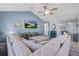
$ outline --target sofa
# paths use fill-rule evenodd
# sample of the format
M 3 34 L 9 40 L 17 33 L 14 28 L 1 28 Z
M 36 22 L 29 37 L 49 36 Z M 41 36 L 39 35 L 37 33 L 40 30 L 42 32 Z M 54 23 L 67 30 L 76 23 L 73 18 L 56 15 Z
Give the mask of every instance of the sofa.
M 39 42 L 44 42 L 42 41 L 47 42 L 43 44 L 38 42 L 37 41 L 39 40 L 35 41 L 36 39 L 35 40 L 31 40 L 27 41 L 29 40 L 22 38 L 21 40 L 20 36 L 18 37 L 15 35 L 8 35 L 7 38 L 7 46 L 8 56 L 68 56 L 70 47 L 70 44 L 71 36 L 66 33 L 64 34 L 59 36 L 55 38 L 53 38 L 49 40 L 43 40 Z

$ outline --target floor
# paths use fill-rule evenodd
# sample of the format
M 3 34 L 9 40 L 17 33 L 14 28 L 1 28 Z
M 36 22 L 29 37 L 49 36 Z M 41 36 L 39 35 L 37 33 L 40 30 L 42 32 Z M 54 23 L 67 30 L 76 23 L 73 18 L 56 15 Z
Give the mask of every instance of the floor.
M 79 56 L 79 42 L 73 42 L 72 40 L 71 44 L 70 51 L 69 55 L 72 56 Z
M 7 56 L 7 48 L 6 43 L 2 43 L 1 45 L 0 43 L 0 56 Z

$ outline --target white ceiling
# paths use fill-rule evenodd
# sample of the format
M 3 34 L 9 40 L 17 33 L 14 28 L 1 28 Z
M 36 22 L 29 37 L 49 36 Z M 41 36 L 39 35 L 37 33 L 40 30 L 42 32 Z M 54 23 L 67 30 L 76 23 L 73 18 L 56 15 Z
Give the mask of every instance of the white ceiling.
M 62 3 L 53 3 L 48 5 L 50 9 L 51 8 L 57 7 L 59 9 L 53 13 L 55 14 L 51 16 L 51 15 L 42 16 L 42 14 L 36 12 L 44 9 L 42 8 L 43 4 L 39 3 L 41 4 L 33 3 L 35 4 L 31 3 L 7 3 L 9 4 L 5 3 L 3 3 L 1 4 L 0 2 L 0 11 L 31 11 L 41 18 L 41 19 L 51 22 L 56 22 L 62 20 L 66 20 L 76 18 L 74 17 L 79 16 L 79 4 L 77 3 L 69 3 L 71 4 L 66 3 L 60 4 Z M 33 9 L 30 9 L 30 7 L 33 7 Z

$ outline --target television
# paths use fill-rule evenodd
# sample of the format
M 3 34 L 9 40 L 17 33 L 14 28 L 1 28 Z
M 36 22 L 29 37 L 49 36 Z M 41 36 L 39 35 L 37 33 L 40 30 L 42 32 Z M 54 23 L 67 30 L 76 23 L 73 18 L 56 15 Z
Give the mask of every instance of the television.
M 37 28 L 37 22 L 35 21 L 26 21 L 28 22 L 24 22 L 24 27 L 27 28 Z

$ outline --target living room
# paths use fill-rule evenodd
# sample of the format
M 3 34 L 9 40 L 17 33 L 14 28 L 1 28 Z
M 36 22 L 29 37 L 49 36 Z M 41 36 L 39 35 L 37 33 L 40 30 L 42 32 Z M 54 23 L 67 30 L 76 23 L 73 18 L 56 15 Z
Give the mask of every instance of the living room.
M 0 50 L 2 54 L 0 55 L 15 56 L 19 56 L 17 55 L 24 56 L 29 56 L 30 55 L 34 56 L 34 55 L 37 56 L 47 55 L 48 56 L 57 55 L 61 56 L 65 55 L 69 56 L 69 55 L 73 56 L 74 55 L 79 55 L 79 53 L 76 53 L 74 54 L 75 49 L 74 51 L 73 48 L 74 48 L 78 49 L 78 38 L 79 32 L 78 30 L 79 26 L 78 22 L 79 18 L 79 4 L 73 3 L 65 3 L 67 4 L 63 3 L 4 3 L 0 4 L 0 25 L 1 23 L 0 28 L 0 46 L 4 48 L 2 49 L 1 47 Z M 42 45 L 39 45 L 37 44 L 34 46 L 32 46 L 33 51 L 31 52 L 29 52 L 29 55 L 27 55 L 27 53 L 23 54 L 21 53 L 23 52 L 19 51 L 16 53 L 12 54 L 12 53 L 9 46 L 10 44 L 8 44 L 10 39 L 14 40 L 13 42 L 15 42 L 15 40 L 13 39 L 21 39 L 21 38 L 26 40 L 22 41 L 25 42 L 29 47 L 28 43 L 31 39 L 32 41 L 31 42 L 31 43 L 36 41 L 38 41 L 39 44 L 41 44 L 45 45 L 49 43 L 49 41 L 52 41 L 53 42 L 52 44 L 57 44 L 55 43 L 54 42 L 60 43 L 58 42 L 60 41 L 53 41 L 56 39 L 59 39 L 61 42 L 60 38 L 61 40 L 60 36 L 69 36 L 65 39 L 71 39 L 72 43 L 73 44 L 68 43 L 67 41 L 67 43 L 71 45 L 69 46 L 73 49 L 68 48 L 67 54 L 66 55 L 64 51 L 62 52 L 61 50 L 61 54 L 57 52 L 52 53 L 48 53 L 48 51 L 50 51 L 45 49 L 45 52 L 41 53 L 42 52 L 36 54 L 36 53 L 33 55 L 33 53 L 31 53 L 35 51 L 35 50 L 39 50 Z M 15 47 L 14 51 L 17 51 L 17 49 L 14 44 L 14 48 Z M 54 47 L 53 50 L 51 49 L 50 50 L 52 50 L 52 51 L 49 52 L 55 51 L 54 50 Z M 50 46 L 48 46 L 48 49 L 50 48 L 51 44 Z M 46 52 L 48 54 L 42 54 Z M 64 39 L 63 37 L 63 39 L 62 42 Z M 36 48 L 40 48 L 39 49 L 38 49 Z M 34 39 L 33 41 L 32 39 Z M 54 40 L 52 40 L 53 38 Z M 12 44 L 14 43 L 10 43 Z M 68 47 L 69 45 L 67 45 Z M 37 46 L 39 47 L 35 47 Z M 45 42 L 42 42 L 43 41 Z M 28 51 L 28 48 L 27 49 Z M 62 54 L 63 53 L 65 54 Z

